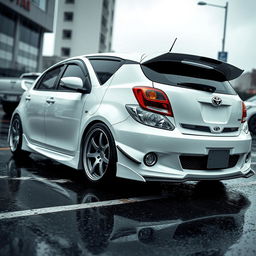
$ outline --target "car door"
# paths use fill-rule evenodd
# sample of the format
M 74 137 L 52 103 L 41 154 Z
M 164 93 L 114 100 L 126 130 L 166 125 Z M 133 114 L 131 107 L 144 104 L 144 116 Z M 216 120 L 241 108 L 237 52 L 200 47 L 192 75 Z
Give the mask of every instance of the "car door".
M 64 154 L 73 155 L 77 149 L 77 147 L 81 122 L 81 117 L 83 114 L 83 110 L 86 98 L 87 98 L 88 94 L 84 94 L 64 88 L 60 86 L 60 81 L 59 79 L 58 89 L 50 94 L 48 99 L 52 102 L 47 104 L 46 108 L 45 117 L 46 143 L 51 149 L 59 152 Z M 79 61 L 73 61 L 68 63 L 64 72 L 61 78 L 68 77 L 77 77 L 81 78 L 83 82 L 89 77 L 86 67 L 84 63 Z
M 36 84 L 33 89 L 29 90 L 25 98 L 25 108 L 26 110 L 24 116 L 24 126 L 26 129 L 26 135 L 31 143 L 41 145 L 45 145 L 45 108 L 48 103 L 46 102 L 52 92 L 55 88 L 57 84 L 58 78 L 64 70 L 64 66 L 62 65 L 54 68 L 48 71 L 40 78 Z

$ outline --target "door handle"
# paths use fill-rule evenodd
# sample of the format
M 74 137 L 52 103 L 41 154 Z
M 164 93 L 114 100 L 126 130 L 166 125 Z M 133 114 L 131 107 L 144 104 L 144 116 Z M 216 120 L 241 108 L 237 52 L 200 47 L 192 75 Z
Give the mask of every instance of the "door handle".
M 55 102 L 54 98 L 53 97 L 49 97 L 51 98 L 46 99 L 46 102 L 49 104 L 54 104 Z
M 31 99 L 31 96 L 29 95 L 27 96 L 26 96 L 25 100 L 28 101 L 32 100 Z

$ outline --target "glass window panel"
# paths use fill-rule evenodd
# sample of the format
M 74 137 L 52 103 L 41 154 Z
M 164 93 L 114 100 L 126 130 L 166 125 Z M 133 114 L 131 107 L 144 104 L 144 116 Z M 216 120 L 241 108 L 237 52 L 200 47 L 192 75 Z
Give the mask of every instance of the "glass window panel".
M 53 69 L 49 71 L 46 73 L 41 81 L 40 80 L 38 85 L 36 85 L 36 87 L 37 89 L 42 90 L 53 90 L 55 86 L 55 84 L 59 75 L 63 68 L 64 67 L 59 67 L 54 69 Z

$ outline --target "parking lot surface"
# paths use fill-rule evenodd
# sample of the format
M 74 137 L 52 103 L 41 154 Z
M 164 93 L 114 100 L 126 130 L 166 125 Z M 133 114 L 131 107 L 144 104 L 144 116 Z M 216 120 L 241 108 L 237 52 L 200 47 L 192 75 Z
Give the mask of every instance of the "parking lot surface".
M 155 183 L 145 184 L 123 180 L 118 181 L 102 186 L 94 186 L 88 185 L 81 171 L 74 170 L 37 154 L 33 154 L 28 158 L 16 160 L 12 157 L 7 141 L 7 136 L 10 119 L 0 108 L 0 255 L 8 256 L 25 255 L 152 255 L 256 255 L 256 176 L 247 179 L 243 178 L 220 182 L 190 182 L 182 184 Z M 252 148 L 252 169 L 256 168 L 256 138 L 254 138 Z

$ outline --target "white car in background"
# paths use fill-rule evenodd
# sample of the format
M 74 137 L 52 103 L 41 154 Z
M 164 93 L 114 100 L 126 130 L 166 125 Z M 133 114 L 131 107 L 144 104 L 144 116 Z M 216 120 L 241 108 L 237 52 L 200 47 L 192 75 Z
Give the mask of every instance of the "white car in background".
M 11 150 L 15 156 L 24 155 L 25 152 L 37 152 L 76 169 L 83 169 L 88 180 L 97 183 L 116 176 L 139 181 L 169 181 L 178 182 L 204 180 L 219 180 L 250 176 L 254 174 L 250 167 L 251 159 L 251 139 L 246 120 L 246 109 L 244 104 L 228 82 L 241 74 L 242 70 L 217 60 L 198 56 L 168 52 L 160 55 L 149 56 L 141 55 L 137 56 L 113 54 L 97 54 L 70 58 L 51 67 L 42 74 L 31 89 L 24 93 L 20 103 L 12 117 L 9 136 Z
M 245 103 L 247 111 L 247 117 L 249 129 L 252 134 L 256 135 L 256 96 L 253 96 L 251 97 L 245 101 Z

